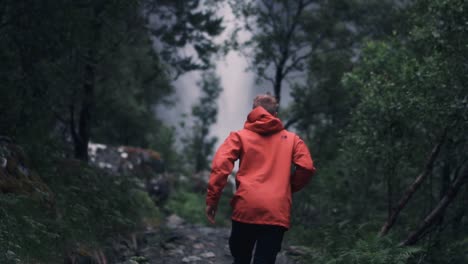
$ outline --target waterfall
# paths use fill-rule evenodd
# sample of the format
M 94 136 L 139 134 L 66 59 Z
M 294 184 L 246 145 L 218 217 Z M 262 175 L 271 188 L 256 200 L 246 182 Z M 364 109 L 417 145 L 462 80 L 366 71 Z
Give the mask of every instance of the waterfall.
M 224 139 L 231 131 L 235 131 L 241 129 L 246 119 L 247 114 L 251 111 L 252 103 L 254 96 L 260 93 L 273 92 L 270 83 L 256 84 L 254 72 L 246 71 L 248 65 L 248 61 L 240 52 L 231 50 L 225 57 L 218 58 L 215 62 L 217 73 L 221 79 L 223 90 L 218 99 L 218 113 L 217 122 L 211 129 L 210 136 L 216 136 L 218 140 L 216 148 L 222 143 Z M 197 102 L 200 94 L 200 90 L 196 83 L 200 80 L 201 72 L 190 72 L 179 77 L 174 83 L 175 93 L 172 99 L 176 102 L 174 107 L 168 109 L 164 106 L 159 106 L 155 109 L 158 115 L 164 122 L 177 128 L 177 135 L 179 138 L 186 132 L 179 128 L 179 122 L 183 120 L 183 114 L 187 115 L 186 121 L 190 124 L 190 120 L 191 106 Z M 221 43 L 230 37 L 231 32 L 234 31 L 236 19 L 230 8 L 226 5 L 219 11 L 224 20 L 225 31 L 216 41 Z M 290 101 L 289 88 L 285 83 L 282 92 L 283 106 Z M 241 31 L 238 36 L 240 41 L 246 41 L 250 36 L 248 32 Z

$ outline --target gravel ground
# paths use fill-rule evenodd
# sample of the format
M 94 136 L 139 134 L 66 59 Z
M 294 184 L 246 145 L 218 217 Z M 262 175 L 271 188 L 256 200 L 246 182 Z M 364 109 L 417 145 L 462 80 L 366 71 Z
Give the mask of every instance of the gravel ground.
M 133 258 L 137 261 L 128 261 L 124 263 L 176 264 L 190 263 L 197 264 L 232 264 L 232 259 L 228 246 L 228 241 L 230 228 L 211 227 L 201 226 L 186 223 L 179 217 L 172 215 L 166 220 L 166 228 L 156 231 L 146 232 L 143 236 L 145 246 L 138 249 L 138 255 L 147 260 L 143 263 L 136 258 Z M 279 253 L 276 264 L 298 264 L 287 256 L 286 252 L 284 251 Z

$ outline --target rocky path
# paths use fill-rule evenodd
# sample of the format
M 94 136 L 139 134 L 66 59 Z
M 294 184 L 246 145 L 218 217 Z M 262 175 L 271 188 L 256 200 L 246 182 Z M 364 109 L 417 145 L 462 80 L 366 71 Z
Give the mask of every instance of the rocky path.
M 226 228 L 200 226 L 186 223 L 179 217 L 172 215 L 167 219 L 166 228 L 162 230 L 145 233 L 144 238 L 145 242 L 143 247 L 138 249 L 138 255 L 141 257 L 134 257 L 130 260 L 123 263 L 127 264 L 145 263 L 158 264 L 182 264 L 186 263 L 201 264 L 231 264 L 232 260 L 228 246 L 228 241 L 230 229 Z M 278 255 L 276 264 L 299 264 L 288 257 L 285 250 Z

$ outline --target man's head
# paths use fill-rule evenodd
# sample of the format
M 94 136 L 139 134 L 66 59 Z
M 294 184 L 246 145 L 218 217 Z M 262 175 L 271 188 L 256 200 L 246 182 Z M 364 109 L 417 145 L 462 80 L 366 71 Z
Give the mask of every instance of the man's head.
M 269 94 L 260 94 L 255 97 L 253 101 L 253 109 L 259 106 L 261 106 L 271 114 L 275 117 L 277 115 L 278 105 L 277 101 L 275 97 Z

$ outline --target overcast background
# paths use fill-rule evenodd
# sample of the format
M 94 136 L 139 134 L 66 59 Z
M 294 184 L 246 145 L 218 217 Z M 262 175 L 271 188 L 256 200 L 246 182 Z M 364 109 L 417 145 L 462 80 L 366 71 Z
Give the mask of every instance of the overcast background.
M 215 62 L 216 66 L 216 71 L 221 80 L 223 90 L 218 99 L 218 112 L 217 123 L 212 126 L 211 135 L 218 138 L 216 148 L 221 144 L 226 136 L 232 131 L 238 130 L 242 128 L 247 116 L 251 109 L 253 99 L 256 94 L 269 92 L 273 92 L 268 83 L 256 83 L 255 76 L 252 72 L 247 71 L 248 65 L 247 57 L 242 56 L 238 51 L 231 51 L 224 57 L 217 58 Z M 178 125 L 183 120 L 189 124 L 190 119 L 191 106 L 197 102 L 200 95 L 200 90 L 196 83 L 200 80 L 201 72 L 190 72 L 179 77 L 174 83 L 175 89 L 175 93 L 171 98 L 175 102 L 174 107 L 158 106 L 156 111 L 160 119 L 173 126 L 177 129 L 177 137 L 179 138 L 185 133 Z M 219 37 L 218 41 L 222 42 L 228 38 L 234 28 L 234 22 L 235 18 L 230 8 L 226 6 L 219 11 L 224 20 L 225 32 Z M 286 82 L 283 87 L 282 96 L 282 106 L 286 105 L 290 102 L 289 89 Z M 239 41 L 247 40 L 250 34 L 244 31 L 239 33 Z M 182 117 L 185 113 L 187 117 Z

